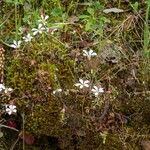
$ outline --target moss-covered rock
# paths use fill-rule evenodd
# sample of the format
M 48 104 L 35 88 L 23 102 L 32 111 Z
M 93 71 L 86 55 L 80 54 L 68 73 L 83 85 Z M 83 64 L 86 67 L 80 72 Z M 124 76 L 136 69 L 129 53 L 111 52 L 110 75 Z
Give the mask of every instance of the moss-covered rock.
M 19 109 L 19 113 L 25 113 L 25 124 L 26 130 L 29 130 L 34 133 L 39 135 L 42 134 L 52 136 L 58 136 L 58 134 L 61 134 L 61 111 L 63 106 L 61 102 L 52 95 L 52 91 L 58 88 L 63 88 L 67 87 L 67 84 L 70 84 L 72 79 L 68 67 L 68 63 L 61 63 L 58 59 L 57 61 L 51 56 L 55 54 L 54 53 L 55 48 L 53 43 L 46 49 L 41 50 L 41 45 L 40 47 L 38 43 L 36 44 L 25 47 L 24 51 L 15 50 L 7 54 L 6 75 L 6 79 L 7 83 L 5 83 L 15 89 L 12 95 L 12 100 L 14 97 Z M 60 79 L 63 83 L 59 82 Z M 58 49 L 58 43 L 56 47 Z

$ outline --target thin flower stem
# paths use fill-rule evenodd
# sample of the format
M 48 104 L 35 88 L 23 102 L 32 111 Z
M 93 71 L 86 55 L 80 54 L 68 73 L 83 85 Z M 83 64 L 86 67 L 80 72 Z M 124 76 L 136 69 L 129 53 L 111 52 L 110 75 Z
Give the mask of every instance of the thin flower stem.
M 69 70 L 74 81 L 75 82 L 76 78 L 75 80 L 75 76 L 72 71 L 69 65 L 67 64 Z
M 7 17 L 0 25 L 1 28 L 8 20 L 13 13 L 14 12 L 14 8 L 12 11 L 10 11 Z
M 10 47 L 10 45 L 6 43 L 6 42 L 1 39 L 0 42 L 9 47 Z
M 24 138 L 25 140 L 24 133 L 24 126 L 25 122 L 24 113 L 23 111 L 22 115 L 23 127 L 22 126 L 23 130 L 22 132 L 23 134 L 23 150 L 25 150 L 25 143 Z
M 15 146 L 19 140 L 19 135 L 18 137 L 11 147 L 10 150 L 14 150 Z
M 17 5 L 15 1 L 15 23 L 16 33 L 15 37 L 17 42 L 18 35 L 17 22 Z
M 66 48 L 66 45 L 60 41 L 60 40 L 55 37 L 51 35 L 49 36 L 51 37 L 58 42 L 63 46 Z
M 45 34 L 42 33 L 42 49 L 44 49 L 45 38 Z
M 0 124 L 0 129 L 2 127 L 7 128 L 18 132 L 20 131 L 15 128 L 10 127 L 2 124 Z

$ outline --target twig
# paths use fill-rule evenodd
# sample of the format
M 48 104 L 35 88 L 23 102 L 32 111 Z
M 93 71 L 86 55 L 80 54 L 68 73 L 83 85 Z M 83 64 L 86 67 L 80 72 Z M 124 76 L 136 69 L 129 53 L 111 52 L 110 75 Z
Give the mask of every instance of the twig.
M 140 92 L 134 92 L 135 95 L 144 94 L 150 94 L 150 91 L 144 91 Z
M 22 129 L 23 127 L 22 135 L 23 133 L 23 150 L 25 150 L 25 143 L 24 138 L 25 140 L 24 133 L 24 122 L 25 124 L 24 112 L 22 114 L 23 125 Z
M 5 125 L 0 124 L 0 129 L 2 127 L 14 130 L 15 131 L 19 132 L 20 131 L 15 128 L 10 127 Z
M 9 18 L 13 13 L 14 9 L 13 9 L 8 16 L 0 25 L 1 28 L 5 23 L 6 23 Z
M 14 150 L 15 146 L 19 140 L 19 135 L 17 139 L 15 142 L 14 142 L 10 149 L 10 150 Z
M 102 114 L 99 119 L 99 121 L 102 121 L 108 112 L 109 108 L 109 104 L 108 100 L 105 104 L 103 113 Z

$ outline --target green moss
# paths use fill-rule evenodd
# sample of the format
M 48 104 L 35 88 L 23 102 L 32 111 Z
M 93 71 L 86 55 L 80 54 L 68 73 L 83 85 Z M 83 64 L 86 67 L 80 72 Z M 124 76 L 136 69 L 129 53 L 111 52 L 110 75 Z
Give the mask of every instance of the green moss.
M 41 104 L 33 106 L 32 112 L 31 112 L 28 114 L 26 114 L 26 129 L 29 130 L 34 133 L 38 135 L 42 135 L 42 134 L 50 136 L 56 136 L 60 135 L 62 131 L 60 130 L 62 125 L 60 121 L 60 111 L 61 105 L 59 104 L 56 105 L 56 101 L 53 99 L 49 100 L 47 101 L 49 102 L 43 102 L 43 104 Z
M 25 46 L 24 51 L 21 52 L 16 50 L 12 51 L 7 54 L 7 58 L 8 58 L 6 66 L 6 77 L 7 85 L 15 89 L 12 95 L 12 99 L 14 97 L 18 106 L 19 113 L 22 113 L 22 111 L 25 111 L 25 128 L 30 131 L 38 135 L 45 134 L 43 135 L 56 136 L 61 135 L 62 131 L 61 129 L 62 125 L 61 118 L 61 114 L 62 104 L 57 99 L 52 96 L 52 90 L 57 88 L 61 85 L 63 89 L 64 88 L 63 84 L 67 87 L 72 84 L 72 76 L 70 72 L 68 62 L 70 61 L 66 59 L 66 62 L 61 62 L 61 60 L 56 60 L 50 56 L 55 54 L 54 53 L 56 46 L 58 49 L 58 56 L 65 56 L 65 53 L 59 50 L 59 45 L 55 46 L 55 42 L 49 42 L 49 46 L 45 44 L 45 48 L 41 50 L 41 45 L 38 43 L 32 44 Z
M 54 26 L 56 22 L 62 22 L 66 23 L 60 30 L 56 31 L 54 35 L 47 33 L 37 35 L 29 44 L 22 45 L 22 49 L 13 50 L 6 47 L 7 55 L 5 70 L 5 84 L 13 88 L 14 91 L 10 100 L 16 101 L 17 108 L 19 113 L 25 112 L 25 130 L 29 131 L 38 136 L 44 135 L 57 137 L 61 140 L 62 149 L 75 149 L 115 150 L 128 149 L 139 150 L 139 140 L 150 133 L 150 120 L 149 118 L 150 114 L 149 110 L 150 106 L 149 89 L 150 85 L 149 66 L 148 62 L 139 58 L 140 49 L 143 47 L 142 41 L 143 29 L 143 21 L 135 14 L 130 13 L 132 10 L 128 12 L 115 14 L 116 13 L 104 14 L 111 22 L 102 25 L 98 31 L 92 30 L 93 32 L 89 33 L 85 32 L 85 28 L 81 18 L 73 23 L 69 22 L 76 16 L 80 18 L 80 15 L 85 15 L 89 7 L 96 9 L 93 4 L 81 5 L 72 0 L 61 2 L 59 1 L 55 2 L 43 0 L 38 4 L 34 2 L 28 2 L 28 9 L 34 9 L 30 12 L 21 5 L 17 6 L 17 29 L 21 24 L 30 31 L 36 25 L 40 15 L 39 8 L 41 8 L 43 14 L 50 15 L 48 22 L 48 26 Z M 104 119 L 99 121 L 99 119 L 103 112 L 104 105 L 93 107 L 92 102 L 95 98 L 87 92 L 74 89 L 73 85 L 77 79 L 84 77 L 92 81 L 91 89 L 94 84 L 102 84 L 105 90 L 104 95 L 100 97 L 104 102 L 109 101 L 109 107 Z M 4 43 L 11 43 L 16 36 L 15 21 L 15 10 L 9 11 L 12 6 L 14 9 L 14 4 L 1 2 L 3 3 L 2 12 L 4 15 L 1 19 L 2 28 L 1 35 Z M 98 53 L 98 57 L 92 60 L 90 66 L 86 59 L 82 54 L 82 49 L 91 48 Z M 117 1 L 111 2 L 106 0 L 101 2 L 101 6 L 114 6 L 128 11 L 129 3 Z M 57 88 L 62 88 L 65 92 L 55 97 L 51 92 Z M 104 145 L 101 133 L 105 129 L 109 131 Z M 103 15 L 101 10 L 97 9 L 95 13 Z M 116 58 L 116 63 L 112 64 L 110 60 Z M 109 113 L 117 115 L 112 119 Z M 8 103 L 8 98 L 4 98 L 4 103 Z M 64 106 L 66 109 L 64 114 L 61 112 Z M 21 35 L 17 35 L 18 40 L 22 38 Z M 91 68 L 94 70 L 92 74 Z M 69 93 L 66 89 L 70 89 Z

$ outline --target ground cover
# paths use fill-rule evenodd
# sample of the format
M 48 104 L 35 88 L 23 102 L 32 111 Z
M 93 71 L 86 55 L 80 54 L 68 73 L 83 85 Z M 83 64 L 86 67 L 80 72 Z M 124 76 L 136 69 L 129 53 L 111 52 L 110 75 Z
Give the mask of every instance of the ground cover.
M 49 149 L 72 150 L 138 150 L 142 149 L 146 150 L 150 149 L 149 138 L 150 126 L 150 74 L 149 23 L 150 0 L 131 1 L 111 0 L 94 1 L 54 0 L 31 1 L 25 0 L 0 0 L 0 51 L 0 95 L 1 99 L 0 106 L 0 149 L 5 150 L 31 150 Z

